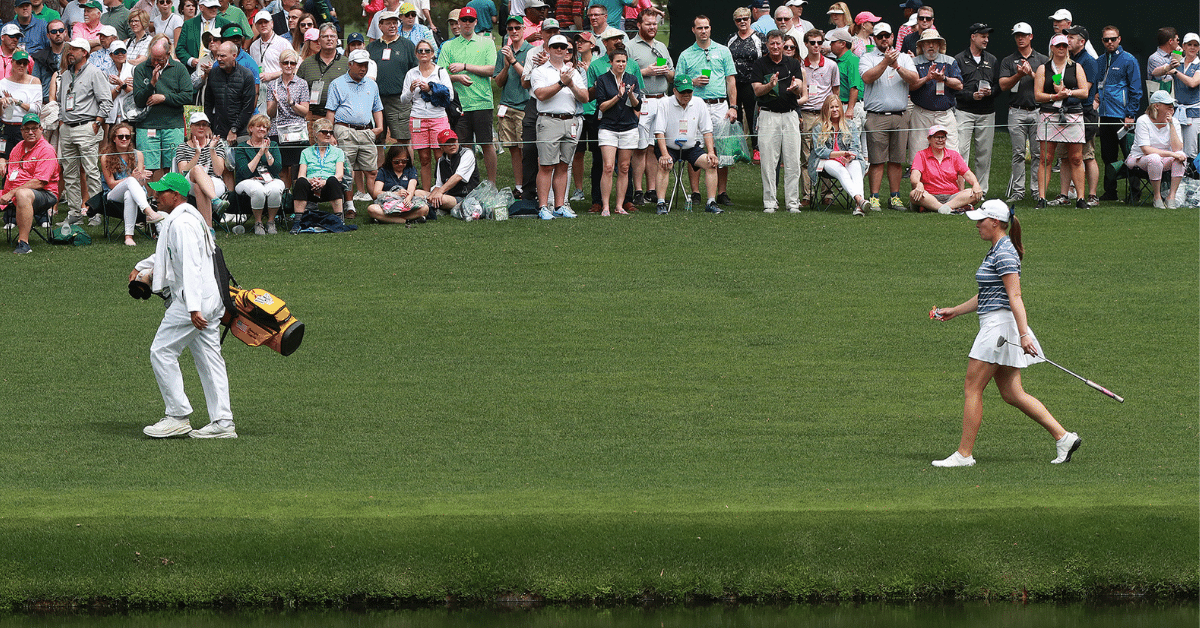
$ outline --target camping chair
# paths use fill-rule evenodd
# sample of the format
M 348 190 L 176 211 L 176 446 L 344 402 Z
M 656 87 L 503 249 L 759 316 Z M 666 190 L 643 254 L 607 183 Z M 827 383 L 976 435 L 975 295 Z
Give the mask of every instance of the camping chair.
M 852 199 L 848 193 L 843 189 L 839 181 L 818 166 L 817 178 L 813 181 L 812 207 L 820 211 L 828 211 L 832 206 L 836 205 L 847 211 L 851 211 Z
M 106 240 L 110 240 L 120 224 L 124 224 L 124 204 L 121 202 L 109 200 L 106 193 L 102 192 L 90 198 L 86 203 L 90 216 L 100 215 L 102 227 Z M 157 236 L 157 228 L 145 221 L 144 214 L 135 222 L 135 231 L 143 234 L 147 239 L 154 240 Z M 151 206 L 154 207 L 156 203 L 151 196 Z
M 31 232 L 36 235 L 44 242 L 49 243 L 49 231 L 52 227 L 49 210 L 39 212 L 35 212 L 31 228 Z M 17 230 L 16 223 L 16 208 L 10 205 L 3 210 L 3 227 L 5 231 L 7 244 L 11 244 L 15 235 Z

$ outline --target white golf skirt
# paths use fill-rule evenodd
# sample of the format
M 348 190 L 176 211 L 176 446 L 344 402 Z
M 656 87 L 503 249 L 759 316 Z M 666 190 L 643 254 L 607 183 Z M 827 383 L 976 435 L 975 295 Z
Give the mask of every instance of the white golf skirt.
M 979 314 L 980 330 L 969 353 L 969 357 L 985 362 L 1018 368 L 1022 368 L 1045 360 L 1041 357 L 1045 354 L 1031 328 L 1030 332 L 1039 357 L 1027 355 L 1021 348 L 1016 322 L 1011 310 L 1003 309 Z M 1017 345 L 1005 343 L 998 346 L 1000 336 Z

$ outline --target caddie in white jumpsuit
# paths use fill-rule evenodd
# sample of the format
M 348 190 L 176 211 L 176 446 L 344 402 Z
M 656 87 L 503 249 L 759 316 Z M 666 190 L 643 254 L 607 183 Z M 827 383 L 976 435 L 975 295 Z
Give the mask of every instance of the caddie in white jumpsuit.
M 131 281 L 140 271 L 153 271 L 152 291 L 168 294 L 167 309 L 151 347 L 151 362 L 166 408 L 166 417 L 144 429 L 144 434 L 156 438 L 189 435 L 195 438 L 237 438 L 231 411 L 226 366 L 220 350 L 219 323 L 224 307 L 214 272 L 214 240 L 204 218 L 195 207 L 185 202 L 191 186 L 183 176 L 172 173 L 149 185 L 159 199 L 159 211 L 169 214 L 163 222 L 154 255 L 138 263 L 131 275 Z M 203 388 L 210 419 L 208 426 L 193 431 L 189 417 L 193 409 L 184 391 L 184 384 L 178 360 L 184 347 L 191 350 Z

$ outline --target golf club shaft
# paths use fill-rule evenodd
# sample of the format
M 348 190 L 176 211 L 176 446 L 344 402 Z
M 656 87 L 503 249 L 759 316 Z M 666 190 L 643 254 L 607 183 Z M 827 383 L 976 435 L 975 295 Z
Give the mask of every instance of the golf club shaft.
M 1038 357 L 1082 381 L 1089 386 L 1123 404 L 1124 398 L 1120 396 L 1095 382 L 1081 376 L 1051 360 L 1043 356 Z M 1012 342 L 1001 336 L 1001 341 L 1012 345 L 1019 348 L 1023 348 L 1018 344 Z

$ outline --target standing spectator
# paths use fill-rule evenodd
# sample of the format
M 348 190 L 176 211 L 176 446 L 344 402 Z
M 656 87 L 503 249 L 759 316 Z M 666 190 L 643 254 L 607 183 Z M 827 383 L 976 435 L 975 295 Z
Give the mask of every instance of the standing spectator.
M 382 31 L 379 26 L 380 14 L 386 11 L 401 16 L 410 10 L 413 14 L 413 22 L 416 23 L 416 7 L 411 3 L 406 2 L 402 3 L 401 0 L 384 0 L 383 7 L 378 11 L 374 12 L 370 18 L 368 29 L 366 33 L 366 37 L 369 43 L 382 37 Z
M 124 41 L 128 39 L 132 34 L 129 25 L 129 10 L 123 5 L 122 0 L 104 0 L 104 12 L 100 18 L 100 22 L 104 25 L 112 26 L 116 29 L 118 38 Z
M 101 191 L 100 173 L 97 161 L 98 149 L 103 136 L 103 124 L 112 106 L 110 83 L 102 72 L 88 61 L 89 41 L 77 37 L 71 41 L 65 55 L 65 63 L 57 92 L 60 112 L 60 141 L 65 198 L 69 212 L 79 216 L 85 199 L 83 184 L 86 179 L 88 194 Z
M 501 90 L 500 102 L 497 111 L 497 129 L 502 147 L 509 151 L 515 184 L 515 195 L 518 199 L 522 196 L 524 146 L 521 139 L 526 103 L 529 99 L 529 92 L 522 84 L 522 77 L 532 46 L 522 38 L 523 28 L 520 17 L 510 15 L 506 24 L 507 35 L 496 62 L 493 79 Z
M 874 27 L 876 49 L 864 55 L 860 63 L 861 77 L 865 87 L 863 103 L 866 113 L 865 127 L 868 144 L 866 153 L 870 163 L 868 173 L 871 209 L 878 211 L 883 209 L 878 197 L 885 169 L 888 177 L 890 193 L 889 208 L 902 211 L 906 206 L 899 196 L 904 166 L 907 162 L 908 129 L 906 112 L 910 86 L 919 80 L 912 58 L 896 49 L 891 26 L 881 22 Z
M 128 56 L 126 45 L 121 40 L 114 40 L 108 50 L 114 69 L 113 73 L 107 77 L 111 87 L 111 94 L 113 105 L 106 119 L 106 129 L 111 125 L 118 122 L 124 122 L 123 112 L 122 108 L 127 98 L 131 96 L 134 66 L 126 61 Z
M 187 141 L 177 147 L 173 165 L 174 171 L 185 175 L 192 187 L 192 195 L 197 199 L 197 207 L 210 227 L 213 223 L 213 208 L 223 211 L 228 206 L 228 202 L 222 198 L 227 189 L 224 180 L 224 175 L 230 165 L 231 155 L 230 148 L 225 140 L 213 134 L 207 116 L 200 112 L 195 112 L 189 117 L 190 135 Z
M 711 40 L 711 22 L 707 16 L 699 15 L 693 19 L 692 31 L 696 42 L 680 54 L 678 62 L 678 73 L 691 78 L 694 97 L 703 100 L 707 104 L 713 128 L 723 118 L 731 123 L 737 119 L 737 107 L 735 79 L 737 74 L 729 49 Z M 727 191 L 729 167 L 718 167 L 717 205 L 733 205 Z M 692 171 L 692 190 L 697 188 L 698 171 Z
M 583 73 L 567 63 L 570 43 L 565 36 L 557 35 L 549 40 L 549 60 L 533 71 L 530 78 L 530 91 L 538 100 L 537 143 L 539 169 L 537 179 L 537 189 L 539 204 L 539 217 L 546 221 L 556 217 L 575 218 L 575 214 L 568 204 L 566 195 L 568 167 L 573 157 L 579 134 L 581 104 L 588 101 L 588 91 Z M 560 204 L 553 212 L 548 206 L 552 185 L 555 200 Z
M 744 7 L 738 7 L 733 14 L 736 31 L 729 39 L 727 43 L 737 71 L 735 82 L 739 115 L 742 120 L 744 131 L 749 137 L 754 155 L 754 162 L 759 160 L 755 117 L 756 107 L 755 91 L 751 85 L 757 77 L 752 76 L 751 69 L 755 61 L 766 54 L 766 41 L 751 28 L 751 11 Z
M 1177 101 L 1176 119 L 1180 122 L 1182 128 L 1184 151 L 1191 160 L 1197 156 L 1200 133 L 1200 57 L 1200 36 L 1196 33 L 1187 33 L 1183 39 L 1184 56 L 1179 67 L 1173 70 L 1175 94 Z
M 430 28 L 417 22 L 418 13 L 411 3 L 402 3 L 399 8 L 399 36 L 411 42 L 414 46 L 422 40 L 432 42 L 434 49 L 434 60 L 437 60 L 440 50 L 438 40 Z M 377 39 L 382 38 L 382 30 L 380 35 Z
M 1038 68 L 1050 59 L 1032 48 L 1032 28 L 1028 23 L 1020 22 L 1013 26 L 1012 32 L 1017 48 L 1016 52 L 1004 58 L 1000 64 L 1000 76 L 998 82 L 1001 92 L 1011 92 L 1008 115 L 1008 126 L 1011 142 L 1011 173 L 1007 196 L 1008 205 L 1014 205 L 1025 197 L 1026 155 L 1030 154 L 1032 163 L 1040 164 L 1040 144 L 1036 138 L 1039 106 L 1034 97 L 1034 76 Z M 1040 197 L 1036 170 L 1029 179 L 1033 198 Z
M 864 177 L 867 166 L 858 141 L 859 133 L 848 124 L 840 103 L 837 97 L 831 94 L 826 100 L 822 108 L 821 120 L 815 132 L 814 147 L 808 165 L 810 176 L 815 180 L 818 171 L 821 170 L 838 180 L 844 191 L 852 197 L 856 207 L 852 212 L 854 216 L 864 217 L 868 205 L 864 193 Z
M 400 22 L 398 15 L 382 10 L 379 15 L 382 37 L 367 46 L 368 59 L 376 62 L 379 73 L 378 91 L 383 105 L 383 118 L 385 127 L 396 141 L 407 146 L 411 137 L 410 124 L 412 102 L 403 98 L 405 78 L 418 63 L 415 44 L 398 33 Z M 369 188 L 365 187 L 355 195 L 355 200 L 370 200 Z M 355 161 L 352 155 L 349 161 L 353 165 Z
M 789 34 L 802 38 L 803 34 L 815 28 L 814 24 L 802 17 L 804 7 L 808 4 L 808 0 L 789 0 L 783 5 L 789 8 L 792 16 L 792 32 L 789 33 L 785 32 L 785 35 Z
M 599 77 L 610 71 L 611 63 L 611 55 L 625 50 L 622 44 L 624 33 L 614 28 L 610 28 L 605 31 L 602 40 L 606 53 L 594 58 L 590 63 L 585 63 L 582 58 L 577 65 L 586 68 L 589 93 L 589 101 L 583 106 L 585 131 L 591 144 L 587 147 L 592 151 L 591 188 L 592 212 L 600 212 L 602 208 L 601 198 L 602 194 L 603 158 L 599 142 L 599 131 L 602 114 L 598 111 L 598 103 L 595 97 L 595 84 Z M 575 160 L 576 181 L 578 186 L 583 164 L 581 153 L 577 150 Z M 639 73 L 634 75 L 639 90 L 644 92 L 644 84 Z M 632 202 L 632 192 L 618 203 L 619 207 L 625 202 Z M 577 39 L 576 44 L 577 48 L 582 48 L 585 44 Z
M 824 43 L 824 34 L 818 29 L 810 29 L 802 40 L 807 51 L 803 64 L 807 81 L 808 100 L 800 106 L 802 140 L 801 138 L 801 164 L 808 164 L 813 146 L 813 132 L 820 120 L 820 111 L 826 98 L 831 94 L 837 95 L 840 90 L 839 68 L 833 61 L 822 55 L 821 50 Z M 810 207 L 812 182 L 808 168 L 802 168 L 803 190 L 802 207 Z
M 224 42 L 215 46 L 217 67 L 210 71 L 204 91 L 204 99 L 205 111 L 213 134 L 231 144 L 239 137 L 248 133 L 248 122 L 254 111 L 257 100 L 257 92 L 251 72 L 238 64 L 236 58 L 240 50 L 233 42 Z
M 598 4 L 592 3 L 587 10 L 587 15 L 588 21 L 587 30 L 591 32 L 592 37 L 591 41 L 594 43 L 602 41 L 605 33 L 610 27 L 607 21 L 607 13 L 605 7 Z M 623 46 L 627 47 L 627 40 L 623 37 L 621 43 Z
M 218 17 L 222 18 L 231 24 L 237 25 L 243 33 L 252 31 L 246 15 L 239 7 L 231 5 L 230 0 L 219 0 L 219 6 Z
M 445 107 L 449 105 L 453 99 L 455 91 L 448 73 L 433 62 L 433 47 L 431 43 L 423 41 L 417 45 L 418 66 L 410 70 L 405 77 L 402 98 L 411 110 L 410 124 L 412 137 L 412 148 L 419 157 L 421 181 L 433 181 L 432 172 L 434 161 L 440 158 L 440 146 L 438 136 L 442 131 L 450 128 Z
M 49 22 L 47 27 L 48 39 L 47 45 L 31 56 L 33 63 L 32 72 L 41 81 L 43 102 L 49 102 L 51 85 L 60 69 L 62 56 L 66 46 L 66 25 L 60 20 L 56 19 Z
M 917 153 L 912 164 L 910 176 L 911 189 L 910 198 L 917 211 L 929 210 L 948 215 L 981 201 L 984 196 L 977 180 L 959 153 L 947 147 L 950 131 L 940 124 L 935 124 L 928 131 L 927 146 Z M 960 189 L 958 182 L 960 178 L 970 185 L 970 189 Z
M 1146 113 L 1137 119 L 1132 151 L 1126 161 L 1126 166 L 1140 168 L 1146 171 L 1151 183 L 1155 208 L 1178 208 L 1176 194 L 1184 173 L 1187 157 L 1183 150 L 1183 142 L 1179 123 L 1173 116 L 1175 103 L 1170 94 L 1162 89 L 1152 93 Z M 1162 196 L 1161 186 L 1163 173 L 1169 169 L 1172 181 L 1165 204 Z
M 1093 106 L 1098 91 L 1098 68 L 1096 60 L 1085 51 L 1089 35 L 1085 27 L 1076 25 L 1066 29 L 1070 59 L 1083 68 L 1086 80 L 1089 85 L 1088 96 L 1082 102 L 1082 110 L 1084 126 L 1084 138 L 1082 154 L 1084 172 L 1088 195 L 1086 201 L 1088 207 L 1098 204 L 1099 200 L 1096 194 L 1099 174 L 1099 169 L 1095 159 L 1094 140 L 1099 124 L 1099 118 Z M 1048 202 L 1048 205 L 1069 205 L 1070 180 L 1066 177 L 1060 177 L 1061 192 L 1057 198 Z M 1061 159 L 1067 155 L 1068 146 L 1060 144 L 1056 156 Z M 1084 200 L 1084 190 L 1076 190 L 1079 200 Z
M 1169 92 L 1174 71 L 1179 67 L 1182 58 L 1181 54 L 1175 54 L 1179 49 L 1179 36 L 1174 27 L 1162 27 L 1156 33 L 1157 49 L 1147 58 L 1147 83 L 1158 83 L 1152 88 Z M 1151 89 L 1150 84 L 1147 89 Z
M 957 103 L 955 114 L 959 148 L 965 160 L 969 157 L 968 152 L 973 152 L 973 172 L 977 173 L 983 193 L 987 195 L 989 186 L 992 148 L 996 123 L 994 86 L 998 85 L 998 60 L 986 50 L 993 28 L 985 24 L 975 23 L 969 28 L 970 42 L 968 48 L 954 57 L 962 76 L 963 88 L 956 93 Z
M 13 55 L 20 49 L 22 36 L 20 28 L 16 24 L 8 23 L 3 26 L 0 30 L 0 78 L 6 77 L 11 73 L 14 62 Z
M 61 15 L 59 11 L 45 5 L 44 0 L 37 0 L 32 3 L 32 15 L 37 18 L 48 24 L 51 20 L 57 20 L 61 19 Z
M 638 144 L 638 113 L 642 100 L 642 89 L 636 75 L 626 72 L 629 54 L 623 49 L 618 48 L 608 55 L 610 71 L 605 72 L 595 79 L 595 99 L 600 117 L 598 133 L 598 141 L 603 161 L 603 173 L 600 183 L 602 211 L 601 216 L 608 216 L 610 207 L 609 199 L 614 173 L 616 177 L 616 213 L 625 214 L 634 209 L 633 203 L 625 201 L 629 177 L 630 159 Z
M 308 84 L 296 75 L 300 55 L 289 48 L 280 54 L 279 62 L 281 70 L 281 76 L 267 85 L 267 114 L 272 118 L 272 127 L 269 132 L 271 139 L 279 144 L 281 156 L 286 167 L 280 172 L 286 188 L 291 188 L 293 182 L 292 175 L 292 166 L 299 163 L 300 154 L 307 146 L 308 130 L 306 120 L 310 110 L 311 93 Z
M 1101 126 L 1099 132 L 1101 148 L 1101 157 L 1105 166 L 1104 191 L 1099 201 L 1118 201 L 1116 169 L 1112 165 L 1119 160 L 1119 150 L 1128 154 L 1118 136 L 1118 132 L 1122 126 L 1127 129 L 1133 127 L 1142 95 L 1142 80 L 1139 66 L 1133 56 L 1122 49 L 1119 28 L 1109 25 L 1102 30 L 1102 42 L 1106 53 L 1099 60 L 1098 74 L 1100 78 L 1098 97 Z
M 202 42 L 202 34 L 209 32 L 214 28 L 220 29 L 231 22 L 219 16 L 220 4 L 219 0 L 199 0 L 199 14 L 193 18 L 185 21 L 181 29 L 175 48 L 176 56 L 190 71 L 197 69 L 201 56 L 213 57 Z
M 694 91 L 690 77 L 680 72 L 674 80 L 675 95 L 661 102 L 655 125 L 655 138 L 659 150 L 657 192 L 658 196 L 657 214 L 662 215 L 669 213 L 666 198 L 671 170 L 675 161 L 686 160 L 693 170 L 704 170 L 708 200 L 705 211 L 715 214 L 723 213 L 716 202 L 717 170 L 718 162 L 713 143 L 712 119 L 705 104 L 694 97 Z
M 1068 35 L 1066 31 L 1073 26 L 1071 12 L 1065 9 L 1059 9 L 1049 17 L 1052 22 L 1052 36 L 1059 34 Z M 1092 47 L 1090 43 L 1086 43 L 1086 48 L 1089 54 L 1094 58 L 1098 57 L 1097 53 Z
M 16 50 L 14 54 L 14 60 L 11 74 L 0 80 L 0 103 L 3 113 L 5 149 L 3 156 L 7 159 L 14 148 L 23 140 L 22 131 L 24 116 L 28 113 L 40 113 L 42 104 L 40 80 L 29 74 L 29 55 L 22 50 Z
M 764 213 L 773 213 L 778 209 L 777 188 L 778 165 L 782 159 L 784 178 L 784 199 L 787 211 L 798 214 L 800 210 L 800 123 L 797 108 L 808 98 L 802 65 L 792 57 L 783 55 L 783 31 L 773 30 L 767 34 L 767 55 L 756 60 L 750 70 L 752 78 L 751 87 L 761 109 L 759 114 L 757 132 L 761 139 L 759 146 L 762 158 L 761 177 Z
M 1059 143 L 1067 144 L 1067 158 L 1063 163 L 1063 177 L 1069 175 L 1077 190 L 1084 191 L 1084 176 L 1082 158 L 1084 135 L 1082 112 L 1082 100 L 1087 98 L 1089 87 L 1082 67 L 1070 60 L 1067 36 L 1059 34 L 1050 39 L 1053 55 L 1049 61 L 1038 68 L 1035 77 L 1035 98 L 1041 106 L 1038 129 L 1038 140 L 1042 142 L 1039 175 L 1039 189 L 1044 194 L 1047 189 L 1051 167 Z M 1081 196 L 1077 202 L 1077 207 L 1087 209 L 1086 200 Z M 1046 208 L 1046 201 L 1043 195 L 1037 202 L 1037 208 Z
M 61 17 L 71 33 L 73 38 L 73 29 L 75 24 L 86 20 L 86 11 L 84 7 L 91 0 L 71 0 L 63 6 Z
M 139 214 L 144 214 L 148 222 L 157 222 L 162 219 L 158 213 L 151 209 L 144 185 L 149 178 L 149 172 L 145 169 L 142 153 L 133 146 L 134 129 L 126 123 L 119 123 L 112 126 L 107 141 L 101 146 L 100 157 L 103 180 L 102 192 L 105 200 L 123 204 L 124 242 L 127 246 L 137 246 L 133 236 Z M 103 214 L 102 204 L 98 214 Z
M 184 140 L 184 106 L 193 103 L 193 92 L 190 76 L 183 64 L 170 56 L 170 39 L 156 36 L 149 49 L 150 58 L 135 69 L 132 95 L 135 105 L 147 108 L 146 116 L 137 123 L 136 143 L 144 153 L 145 168 L 153 172 L 152 179 L 157 180 L 167 172 L 176 149 Z
M 785 36 L 790 35 L 797 38 L 798 41 L 802 41 L 804 34 L 813 29 L 803 30 L 797 27 L 792 7 L 782 6 L 776 9 L 774 21 L 776 25 L 776 29 L 781 31 Z
M 540 0 L 529 0 L 522 12 L 524 38 L 532 44 L 541 38 L 541 32 L 544 27 L 544 20 L 550 19 L 554 24 L 558 24 L 557 20 L 548 17 L 548 6 Z M 458 10 L 450 12 L 451 17 L 449 23 L 449 36 L 453 37 L 457 28 Z M 514 14 L 516 4 L 515 0 L 510 0 L 510 14 Z
M 311 96 L 309 108 L 309 120 L 326 117 L 326 103 L 331 82 L 348 72 L 348 59 L 338 52 L 336 31 L 329 30 L 330 36 L 319 38 L 320 48 L 318 53 L 302 60 L 297 75 L 308 84 Z
M 262 113 L 251 117 L 249 124 L 250 137 L 245 142 L 234 149 L 235 178 L 236 182 L 235 191 L 248 196 L 255 221 L 254 228 L 255 235 L 276 234 L 275 218 L 281 206 L 285 184 L 280 178 L 283 162 L 278 144 L 270 140 L 267 134 L 271 125 L 271 119 Z M 267 212 L 267 222 L 264 227 L 263 218 L 264 206 Z
M 309 201 L 330 202 L 334 213 L 339 216 L 343 215 L 344 179 L 346 164 L 346 154 L 337 146 L 331 144 L 334 138 L 332 125 L 327 118 L 317 119 L 313 124 L 314 143 L 301 154 L 298 175 L 292 189 L 295 218 L 290 232 L 294 234 L 299 232 L 301 224 L 301 216 L 305 211 Z
M 360 194 L 370 196 L 370 177 L 377 169 L 378 160 L 375 144 L 384 132 L 383 106 L 377 85 L 366 77 L 370 56 L 365 50 L 357 50 L 349 54 L 349 72 L 331 82 L 326 110 L 326 118 L 333 126 L 338 146 L 345 152 L 347 167 L 354 171 L 354 178 Z M 363 199 L 359 194 L 352 195 L 353 189 L 345 189 L 347 219 L 356 218 L 354 198 Z
M 470 0 L 467 4 L 467 8 L 471 8 L 475 13 L 477 19 L 474 28 L 475 34 L 482 34 L 491 35 L 497 16 L 497 12 L 496 5 L 494 0 Z M 462 16 L 460 11 L 460 22 Z
M 883 20 L 869 11 L 863 11 L 856 15 L 853 25 L 848 30 L 854 37 L 851 47 L 851 51 L 860 58 L 866 53 L 869 47 L 875 47 L 875 42 L 873 38 L 875 25 Z
M 586 4 L 584 0 L 558 0 L 555 9 L 555 17 L 560 25 L 567 24 L 569 30 L 583 31 L 584 27 L 584 17 Z
M 173 0 L 155 0 L 155 10 L 151 15 L 151 22 L 154 33 L 166 36 L 173 46 L 178 41 L 179 33 L 183 26 L 184 20 L 180 14 L 173 11 Z
M 839 99 L 842 103 L 847 125 L 857 132 L 861 132 L 865 122 L 865 112 L 861 103 L 861 98 L 864 87 L 859 66 L 859 58 L 851 49 L 855 38 L 846 27 L 838 27 L 827 33 L 826 38 L 832 54 L 837 62 L 839 73 Z
M 11 152 L 11 163 L 0 162 L 0 171 L 4 176 L 3 191 L 0 195 L 0 207 L 14 209 L 17 229 L 17 243 L 14 249 L 15 254 L 30 254 L 29 236 L 35 216 L 42 216 L 45 222 L 49 222 L 49 211 L 57 205 L 60 186 L 59 173 L 59 163 L 53 149 L 43 137 L 40 119 L 36 113 L 28 113 L 23 117 L 22 130 L 22 142 Z
M 539 152 L 536 145 L 537 139 L 538 108 L 539 100 L 531 93 L 524 110 L 524 118 L 521 128 L 521 138 L 522 144 L 531 148 L 522 152 L 522 169 L 523 179 L 520 184 L 523 199 L 537 202 L 537 178 L 539 170 Z M 527 55 L 527 59 L 521 78 L 522 85 L 525 89 L 530 90 L 532 71 L 549 61 L 548 41 L 560 33 L 557 20 L 549 19 L 542 22 L 542 37 L 539 41 L 531 43 L 533 47 Z
M 964 88 L 961 72 L 953 58 L 945 55 L 945 40 L 933 29 L 925 29 L 918 44 L 920 53 L 915 61 L 919 79 L 910 91 L 913 108 L 911 112 L 910 127 L 909 152 L 915 152 L 924 148 L 928 143 L 926 130 L 938 123 L 950 131 L 946 148 L 959 153 L 954 107 L 956 100 L 953 93 Z
M 936 30 L 934 23 L 934 12 L 933 8 L 927 5 L 923 5 L 917 8 L 917 18 L 915 30 L 907 34 L 902 41 L 901 46 L 901 52 L 905 52 L 918 57 L 922 55 L 918 45 L 923 34 L 926 30 Z
M 608 27 L 615 28 L 619 30 L 623 29 L 623 10 L 625 6 L 631 6 L 635 4 L 633 0 L 591 0 L 590 6 L 600 6 L 606 9 L 606 22 Z
M 475 10 L 466 6 L 459 14 L 459 36 L 445 43 L 438 58 L 438 64 L 450 72 L 452 80 L 457 83 L 456 90 L 461 103 L 463 112 L 454 130 L 460 143 L 473 148 L 474 143 L 482 146 L 488 181 L 495 184 L 497 162 L 492 128 L 493 95 L 490 80 L 496 63 L 497 49 L 490 37 L 477 36 L 474 28 L 477 18 Z
M 260 78 L 261 69 L 259 64 L 247 53 L 243 44 L 246 31 L 244 31 L 240 25 L 234 24 L 230 24 L 223 27 L 220 34 L 220 39 L 218 43 L 222 42 L 235 44 L 237 54 L 235 58 L 236 63 L 240 65 L 251 73 L 256 88 L 261 83 Z
M 770 4 L 768 0 L 751 0 L 749 8 L 751 11 L 751 27 L 762 37 L 766 37 L 771 30 L 776 30 L 776 26 L 771 14 Z
M 894 47 L 899 49 L 908 35 L 914 31 L 917 25 L 918 20 L 917 11 L 923 4 L 920 0 L 908 0 L 899 6 L 902 9 L 905 20 L 897 30 L 894 37 Z
M 15 8 L 15 19 L 11 23 L 16 25 L 20 28 L 25 51 L 32 56 L 48 45 L 47 28 L 47 22 L 33 15 L 33 6 L 31 0 L 17 0 Z
M 628 51 L 630 58 L 638 67 L 645 86 L 643 106 L 639 116 L 639 152 L 633 156 L 632 165 L 635 190 L 632 201 L 636 205 L 652 202 L 656 199 L 655 194 L 646 194 L 643 190 L 654 190 L 657 176 L 654 168 L 655 160 L 655 146 L 653 128 L 654 114 L 674 79 L 675 71 L 674 63 L 665 44 L 657 40 L 658 17 L 649 11 L 642 11 L 638 18 L 638 34 L 630 40 Z M 646 180 L 647 188 L 643 188 L 643 175 Z M 749 127 L 746 132 L 753 133 Z
M 437 211 L 447 212 L 463 202 L 465 198 L 479 183 L 478 169 L 473 150 L 463 150 L 453 131 L 448 128 L 439 133 L 438 138 L 442 155 L 437 164 L 435 175 L 436 179 L 428 193 L 419 190 L 416 196 L 427 196 L 430 207 L 429 214 L 436 219 Z
M 127 50 L 127 61 L 133 66 L 139 65 L 148 58 L 148 49 L 154 35 L 150 32 L 151 24 L 148 13 L 144 11 L 131 12 L 129 23 L 132 34 L 126 42 Z
M 260 84 L 264 85 L 279 78 L 281 71 L 279 62 L 281 53 L 287 50 L 292 50 L 290 44 L 274 32 L 272 15 L 265 11 L 259 11 L 254 17 L 254 27 L 258 35 L 249 46 L 248 53 L 261 69 L 259 78 Z M 263 89 L 264 98 L 267 90 Z
M 291 21 L 292 17 L 292 10 L 298 8 L 298 0 L 281 0 L 283 1 L 273 2 L 264 8 L 272 15 L 272 26 L 275 32 L 289 42 L 293 24 Z

